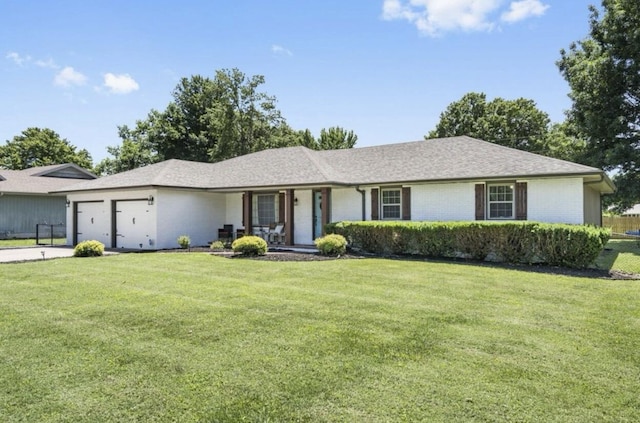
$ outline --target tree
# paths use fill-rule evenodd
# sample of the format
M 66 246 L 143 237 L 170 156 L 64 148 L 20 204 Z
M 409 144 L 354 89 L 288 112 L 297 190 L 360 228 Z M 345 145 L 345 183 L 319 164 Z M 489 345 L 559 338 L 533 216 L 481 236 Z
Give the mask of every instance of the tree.
M 347 149 L 353 148 L 358 138 L 353 131 L 347 131 L 340 127 L 330 127 L 330 128 L 321 130 L 320 136 L 317 142 L 317 148 L 315 149 L 322 150 Z
M 88 170 L 92 168 L 92 157 L 86 149 L 78 150 L 65 139 L 61 138 L 57 133 L 50 129 L 44 128 L 31 127 L 23 131 L 21 135 L 16 136 L 10 141 L 6 141 L 5 145 L 0 147 L 0 166 L 7 169 L 20 170 L 40 166 L 69 163 L 73 163 Z
M 489 102 L 486 101 L 486 94 L 472 92 L 464 95 L 459 101 L 451 103 L 440 116 L 440 120 L 435 129 L 425 136 L 425 138 L 435 138 L 466 135 L 514 148 L 544 154 L 545 150 L 544 146 L 550 123 L 548 115 L 537 108 L 534 101 L 522 98 L 514 100 L 506 100 L 499 97 Z
M 640 33 L 640 3 L 636 0 L 602 0 L 603 15 L 591 5 L 590 28 L 589 36 L 583 40 L 571 44 L 568 50 L 561 50 L 561 58 L 557 63 L 562 74 L 569 84 L 572 106 L 568 113 L 568 119 L 586 141 L 585 156 L 588 164 L 613 172 L 618 191 L 612 199 L 620 211 L 640 201 Z
M 96 165 L 94 172 L 98 175 L 108 175 L 122 172 L 151 164 L 157 162 L 157 155 L 154 154 L 144 140 L 137 139 L 137 135 L 133 132 L 125 125 L 118 128 L 119 134 L 123 141 L 121 146 L 108 146 L 107 151 L 114 158 L 106 158 Z
M 533 100 L 521 98 L 514 100 L 506 100 L 499 97 L 488 102 L 484 93 L 471 92 L 466 94 L 459 100 L 450 104 L 442 114 L 436 128 L 426 135 L 425 139 L 466 135 L 506 146 L 569 161 L 581 161 L 583 156 L 584 142 L 569 123 L 551 124 L 548 115 L 537 108 Z
M 248 77 L 237 69 L 217 71 L 214 79 L 197 75 L 182 79 L 173 91 L 173 99 L 164 111 L 152 110 L 144 120 L 137 121 L 133 130 L 125 126 L 119 127 L 119 135 L 123 141 L 122 146 L 114 146 L 106 148 L 113 157 L 105 159 L 97 165 L 97 171 L 103 174 L 116 173 L 155 162 L 173 158 L 204 162 L 215 162 L 266 149 L 300 145 L 315 149 L 328 148 L 351 148 L 355 143 L 357 136 L 338 127 L 330 128 L 317 141 L 308 130 L 296 131 L 290 127 L 275 106 L 276 98 L 258 90 L 265 81 L 263 76 Z

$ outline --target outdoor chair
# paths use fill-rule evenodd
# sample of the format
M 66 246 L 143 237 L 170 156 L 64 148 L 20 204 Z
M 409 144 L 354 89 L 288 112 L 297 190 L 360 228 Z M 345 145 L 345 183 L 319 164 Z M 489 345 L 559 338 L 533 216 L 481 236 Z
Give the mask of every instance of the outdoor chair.
M 269 243 L 273 243 L 284 244 L 285 235 L 284 230 L 284 224 L 280 223 L 278 223 L 273 230 L 270 229 L 268 236 L 268 241 Z

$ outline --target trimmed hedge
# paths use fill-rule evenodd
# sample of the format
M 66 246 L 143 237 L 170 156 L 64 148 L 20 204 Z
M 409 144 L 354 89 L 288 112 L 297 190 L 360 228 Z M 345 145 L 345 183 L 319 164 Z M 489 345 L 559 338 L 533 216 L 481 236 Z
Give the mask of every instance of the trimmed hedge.
M 414 255 L 449 258 L 454 257 L 527 264 L 538 263 L 575 268 L 584 268 L 593 263 L 609 239 L 610 231 L 604 228 L 582 225 L 556 224 L 533 222 L 412 222 L 378 221 L 354 222 L 345 221 L 332 223 L 326 226 L 327 233 L 334 233 L 342 235 L 346 238 L 351 248 L 382 255 Z

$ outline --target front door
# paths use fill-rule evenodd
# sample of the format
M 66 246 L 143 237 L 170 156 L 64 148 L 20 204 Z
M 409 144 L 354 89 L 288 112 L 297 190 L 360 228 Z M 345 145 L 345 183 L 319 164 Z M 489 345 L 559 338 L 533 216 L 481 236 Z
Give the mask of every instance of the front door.
M 313 239 L 315 239 L 322 236 L 323 232 L 322 211 L 322 191 L 314 191 L 313 194 Z

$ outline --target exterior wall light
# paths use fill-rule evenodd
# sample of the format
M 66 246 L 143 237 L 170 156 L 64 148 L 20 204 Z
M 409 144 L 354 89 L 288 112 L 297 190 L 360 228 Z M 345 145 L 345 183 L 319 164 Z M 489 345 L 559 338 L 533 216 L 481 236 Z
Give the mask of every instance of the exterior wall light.
M 294 206 L 297 206 L 298 204 L 298 198 L 296 197 L 294 197 Z
M 66 202 L 66 207 L 69 208 L 71 203 L 69 199 L 67 199 Z
M 154 203 L 154 197 L 151 195 L 149 195 L 147 199 L 148 201 L 148 205 L 153 205 Z

